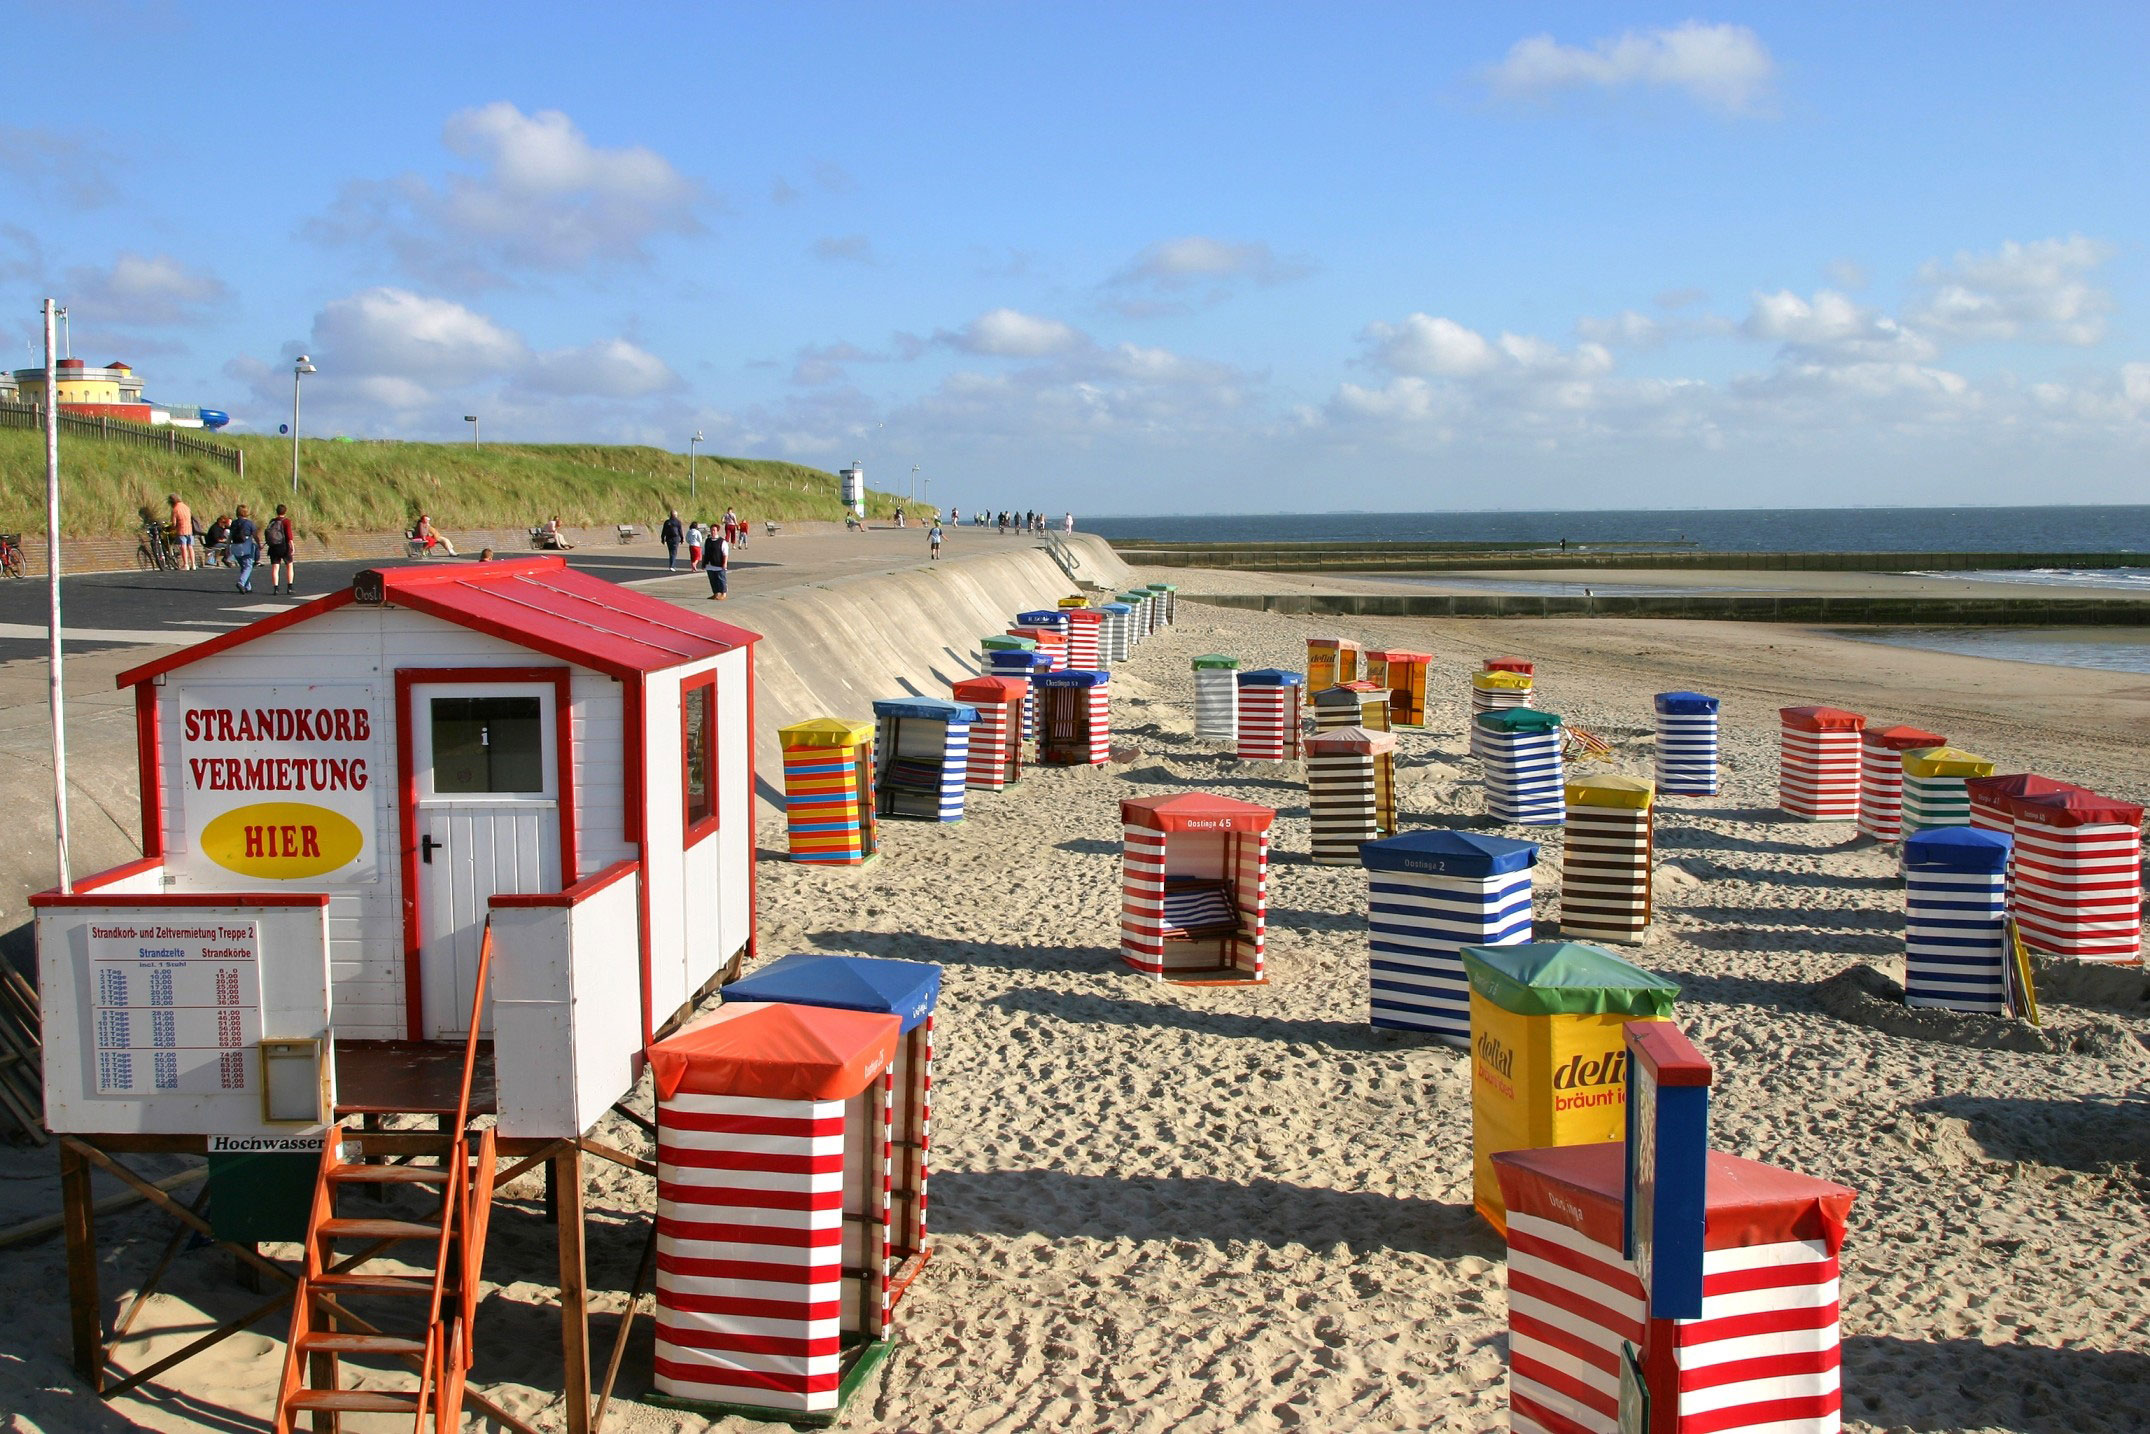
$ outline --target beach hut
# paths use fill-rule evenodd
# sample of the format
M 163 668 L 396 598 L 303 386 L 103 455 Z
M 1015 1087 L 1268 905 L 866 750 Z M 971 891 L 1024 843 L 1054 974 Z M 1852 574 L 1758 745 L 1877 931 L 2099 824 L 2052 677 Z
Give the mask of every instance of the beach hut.
M 648 1050 L 657 1106 L 658 1184 L 654 1402 L 778 1422 L 831 1417 L 889 1350 L 893 1217 L 889 1163 L 894 1100 L 887 1078 L 902 1026 L 894 1014 L 778 1003 L 728 1003 Z
M 1155 596 L 1152 613 L 1158 627 L 1169 626 L 1176 623 L 1176 601 L 1177 585 L 1165 583 L 1150 583 L 1145 586 Z
M 1484 750 L 1476 719 L 1483 714 L 1499 711 L 1530 708 L 1534 702 L 1533 676 L 1529 673 L 1498 669 L 1486 669 L 1471 675 L 1468 688 L 1472 724 L 1468 748 L 1469 755 L 1483 759 Z
M 1396 832 L 1394 735 L 1357 727 L 1330 728 L 1303 739 L 1308 787 L 1312 861 L 1319 865 L 1357 865 L 1361 844 Z
M 1363 649 L 1361 644 L 1341 637 L 1306 638 L 1308 665 L 1305 684 L 1310 695 L 1337 683 L 1356 680 L 1359 674 L 1359 662 Z
M 1824 705 L 1780 708 L 1780 809 L 1799 819 L 1818 822 L 1858 818 L 1862 763 L 1861 734 L 1866 722 L 1865 716 Z
M 1572 778 L 1565 786 L 1566 834 L 1563 851 L 1560 926 L 1562 933 L 1602 941 L 1638 943 L 1645 938 L 1652 915 L 1653 782 L 1615 774 Z
M 1239 658 L 1213 653 L 1195 657 L 1192 661 L 1194 692 L 1194 735 L 1197 741 L 1234 742 L 1237 734 Z
M 1903 754 L 1910 750 L 1945 746 L 1944 736 L 1912 727 L 1899 725 L 1882 728 L 1869 728 L 1862 731 L 1861 766 L 1857 828 L 1860 833 L 1884 843 L 1895 842 L 1902 836 Z
M 1534 663 L 1529 660 L 1510 656 L 1486 658 L 1482 663 L 1482 671 L 1504 671 L 1526 676 L 1534 676 Z
M 967 787 L 997 792 L 1021 780 L 1024 709 L 1029 697 L 1029 685 L 1025 677 L 993 675 L 962 679 L 951 685 L 954 702 L 972 707 L 978 715 L 970 729 L 965 778 Z
M 1256 669 L 1237 673 L 1236 754 L 1243 761 L 1289 761 L 1299 759 L 1301 736 L 1300 722 L 1301 674 L 1277 669 Z
M 1903 772 L 1902 827 L 1905 836 L 1927 829 L 1970 825 L 1970 801 L 1966 783 L 1968 778 L 1992 776 L 1994 762 L 1948 746 L 1906 750 L 1900 758 Z
M 1124 844 L 1121 954 L 1126 964 L 1157 979 L 1237 983 L 1263 982 L 1269 848 L 1275 813 L 1270 808 L 1210 794 L 1191 794 L 1121 801 Z
M 1028 610 L 1016 614 L 1014 626 L 1021 628 L 1043 628 L 1061 634 L 1064 638 L 1068 630 L 1068 622 L 1065 610 L 1057 607 L 1053 609 Z
M 2035 774 L 2019 773 L 2001 775 L 1967 776 L 1964 781 L 1969 807 L 1969 824 L 1975 827 L 2013 833 L 2015 809 L 2020 802 L 2040 797 L 2089 790 L 2072 783 Z
M 1518 1431 L 1763 1434 L 1828 1434 L 1841 1426 L 1840 1255 L 1854 1191 L 1708 1148 L 1708 1063 L 1668 1020 L 1623 1028 L 1633 1096 L 1621 1138 L 1600 1143 L 1504 1152 L 1492 1158 L 1507 1219 L 1510 1427 Z
M 1034 739 L 1036 727 L 1036 702 L 1034 682 L 1038 675 L 1050 669 L 1051 656 L 1034 648 L 996 651 L 989 654 L 992 675 L 1019 679 L 1025 684 L 1021 712 L 1020 740 L 1028 742 Z
M 1905 1004 L 2005 1015 L 2007 1008 L 2006 965 L 2014 958 L 2006 934 L 2006 876 L 2012 840 L 2007 834 L 1961 826 L 1943 826 L 1906 834 L 1902 847 L 1906 887 Z
M 813 719 L 778 729 L 783 755 L 789 854 L 798 863 L 861 864 L 877 853 L 877 823 L 874 787 L 874 724 L 830 717 Z
M 1057 599 L 1057 608 L 1063 612 L 1086 608 L 1090 605 L 1090 599 L 1084 594 L 1073 594 Z
M 1369 882 L 1370 1019 L 1374 1027 L 1423 1031 L 1458 1049 L 1470 1046 L 1469 983 L 1459 953 L 1465 946 L 1504 946 L 1528 942 L 1533 934 L 1532 871 L 1539 849 L 1534 843 L 1470 832 L 1428 829 L 1365 843 L 1358 851 Z
M 1655 694 L 1655 775 L 1659 796 L 1715 796 L 1719 791 L 1718 752 L 1719 698 L 1685 690 Z
M 1134 641 L 1133 628 L 1135 613 L 1132 605 L 1119 601 L 1101 604 L 1099 610 L 1106 616 L 1101 631 L 1101 656 L 1106 667 L 1116 666 L 1125 662 L 1130 655 Z
M 872 704 L 876 719 L 876 812 L 883 817 L 945 822 L 963 820 L 971 728 L 979 716 L 975 708 L 966 704 L 924 697 L 878 699 Z
M 1110 739 L 1109 674 L 1102 671 L 1072 669 L 1039 675 L 1034 681 L 1039 710 L 1038 762 L 1048 765 L 1104 765 L 1108 759 Z
M 1312 695 L 1310 702 L 1317 730 L 1350 726 L 1379 731 L 1389 731 L 1389 693 L 1375 684 L 1364 680 L 1338 684 Z
M 1460 952 L 1471 986 L 1474 1205 L 1503 1234 L 1508 1232 L 1492 1160 L 1495 1153 L 1616 1140 L 1623 1136 L 1626 1100 L 1624 1025 L 1632 1021 L 1661 1020 L 1671 1015 L 1678 985 L 1591 945 L 1572 942 L 1536 942 L 1515 945 L 1466 947 Z
M 1047 658 L 1045 670 L 1060 670 L 1070 665 L 1067 659 L 1067 636 L 1060 628 L 1041 626 L 1014 626 L 1008 630 L 1008 636 L 1026 639 L 1033 644 L 1033 649 Z
M 1067 610 L 1068 629 L 1066 656 L 1067 666 L 1073 670 L 1103 671 L 1105 666 L 1104 630 L 1109 616 L 1099 609 L 1085 607 Z
M 1559 825 L 1564 815 L 1564 768 L 1560 715 L 1527 708 L 1513 708 L 1481 713 L 1472 724 L 1485 768 L 1483 781 L 1487 811 L 1500 821 L 1531 825 Z
M 993 653 L 1009 651 L 1035 652 L 1037 646 L 1034 639 L 1003 634 L 992 634 L 980 638 L 977 658 L 981 666 L 990 667 Z
M 2022 798 L 2015 801 L 2009 908 L 2028 947 L 2081 961 L 2133 963 L 2140 954 L 2142 911 L 2142 806 L 2083 791 L 2072 791 Z
M 1403 649 L 1387 649 L 1368 653 L 1368 676 L 1389 690 L 1390 728 L 1425 726 L 1426 720 L 1427 686 L 1431 655 Z
M 891 1098 L 890 1199 L 890 1310 L 894 1310 L 928 1256 L 927 1193 L 930 1164 L 932 1062 L 934 1057 L 934 1014 L 943 979 L 939 964 L 837 954 L 793 954 L 780 957 L 721 989 L 725 1005 L 758 1002 L 892 1014 L 899 1020 L 898 1040 L 884 1080 Z
M 1117 595 L 1117 601 L 1128 605 L 1131 609 L 1130 628 L 1130 646 L 1139 646 L 1154 629 L 1153 611 L 1154 595 L 1144 588 L 1133 588 Z

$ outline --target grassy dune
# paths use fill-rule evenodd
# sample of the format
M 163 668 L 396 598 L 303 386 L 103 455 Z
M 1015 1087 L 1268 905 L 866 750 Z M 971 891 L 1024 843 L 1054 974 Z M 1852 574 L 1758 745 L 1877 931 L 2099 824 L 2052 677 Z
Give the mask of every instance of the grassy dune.
M 555 514 L 569 527 L 633 522 L 652 528 L 671 506 L 690 518 L 688 457 L 651 447 L 584 444 L 447 444 L 323 440 L 302 440 L 298 515 L 304 530 L 400 531 L 423 509 L 444 529 L 532 526 Z M 226 468 L 203 458 L 62 435 L 63 527 L 78 536 L 118 535 L 137 528 L 145 505 L 163 517 L 166 493 L 180 492 L 206 520 L 244 501 L 257 507 L 291 501 L 289 440 L 260 436 L 215 436 L 213 441 L 245 451 L 247 477 L 243 484 Z M 800 464 L 702 455 L 696 466 L 702 515 L 719 516 L 730 505 L 752 520 L 841 519 L 836 475 Z M 44 507 L 43 434 L 30 430 L 0 429 L 0 531 L 41 529 Z M 870 492 L 869 515 L 887 516 L 899 498 Z

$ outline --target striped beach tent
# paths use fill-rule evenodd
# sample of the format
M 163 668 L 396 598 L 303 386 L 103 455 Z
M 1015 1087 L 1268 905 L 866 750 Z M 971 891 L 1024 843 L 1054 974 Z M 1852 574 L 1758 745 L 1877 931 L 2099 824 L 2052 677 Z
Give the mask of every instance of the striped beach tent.
M 1176 603 L 1177 585 L 1165 583 L 1150 583 L 1145 586 L 1158 600 L 1154 613 L 1160 627 L 1176 624 Z
M 1395 736 L 1354 726 L 1319 731 L 1303 740 L 1309 799 L 1312 862 L 1327 865 L 1356 865 L 1362 843 L 1395 834 L 1396 826 L 1395 793 Z
M 1021 679 L 1026 687 L 1022 706 L 1020 738 L 1024 741 L 1034 740 L 1036 701 L 1033 683 L 1037 675 L 1050 669 L 1051 657 L 1033 647 L 1023 650 L 994 651 L 988 654 L 992 675 Z
M 1030 693 L 1027 678 L 1017 676 L 987 675 L 959 680 L 952 685 L 952 699 L 974 709 L 978 716 L 970 728 L 965 778 L 968 788 L 997 791 L 1019 782 L 1022 772 L 1023 712 Z
M 1659 796 L 1713 796 L 1718 794 L 1719 698 L 1684 690 L 1656 694 L 1653 700 L 1655 712 L 1655 777 Z
M 1468 749 L 1471 756 L 1483 758 L 1484 752 L 1476 721 L 1478 715 L 1490 712 L 1532 707 L 1534 699 L 1534 678 L 1531 673 L 1489 668 L 1470 675 L 1468 690 L 1472 725 Z
M 1192 661 L 1194 693 L 1194 736 L 1198 741 L 1235 742 L 1237 734 L 1238 658 L 1213 653 L 1195 657 Z
M 1358 849 L 1369 883 L 1370 1022 L 1374 1027 L 1423 1031 L 1458 1049 L 1470 1046 L 1469 981 L 1458 953 L 1464 946 L 1502 946 L 1530 941 L 1533 931 L 1532 875 L 1539 849 L 1535 843 L 1464 831 L 1428 829 L 1366 843 Z
M 1885 844 L 1899 840 L 1902 833 L 1903 754 L 1911 750 L 1944 746 L 1947 739 L 1939 734 L 1899 725 L 1882 728 L 1867 728 L 1862 732 L 1861 767 L 1857 829 L 1863 834 Z
M 1029 639 L 1035 650 L 1048 658 L 1047 670 L 1058 670 L 1067 667 L 1067 640 L 1065 632 L 1058 628 L 1039 626 L 1016 626 L 1007 630 L 1010 636 Z
M 2015 803 L 2009 903 L 2026 945 L 2054 955 L 2095 962 L 2135 962 L 2140 954 L 2142 917 L 2142 806 L 2084 791 L 2019 798 Z
M 1968 778 L 1992 776 L 1995 762 L 1955 748 L 1938 746 L 1911 750 L 1902 753 L 1903 781 L 1902 823 L 1905 836 L 1928 829 L 1971 825 Z
M 1124 663 L 1130 655 L 1133 645 L 1133 626 L 1135 618 L 1133 607 L 1125 602 L 1114 601 L 1101 604 L 1098 610 L 1104 614 L 1100 635 L 1102 665 L 1108 668 Z
M 1153 606 L 1156 595 L 1143 588 L 1133 588 L 1117 595 L 1116 600 L 1129 606 L 1131 610 L 1130 629 L 1130 646 L 1139 646 L 1155 629 Z
M 1110 740 L 1109 674 L 1103 671 L 1072 669 L 1039 675 L 1034 681 L 1038 702 L 1038 762 L 1048 765 L 1103 765 L 1108 761 Z
M 789 853 L 793 861 L 829 864 L 860 864 L 874 855 L 878 846 L 874 788 L 874 723 L 820 717 L 778 729 L 783 756 Z
M 1805 706 L 1780 708 L 1780 809 L 1797 818 L 1816 822 L 1858 819 L 1862 767 L 1861 734 L 1867 721 L 1863 715 L 1825 706 Z
M 924 697 L 876 699 L 876 810 L 880 816 L 944 822 L 960 821 L 964 818 L 971 728 L 978 718 L 977 709 L 966 704 Z
M 1023 611 L 1016 614 L 1014 626 L 1025 628 L 1045 628 L 1059 633 L 1064 638 L 1068 630 L 1068 622 L 1065 609 L 1057 607 L 1052 609 L 1039 609 Z
M 1389 692 L 1375 683 L 1361 679 L 1335 685 L 1311 696 L 1310 704 L 1317 729 L 1351 726 L 1386 732 L 1390 728 Z
M 1235 739 L 1236 755 L 1243 761 L 1293 761 L 1301 756 L 1300 698 L 1304 680 L 1300 674 L 1278 669 L 1253 669 L 1236 674 L 1238 688 Z
M 1499 821 L 1532 825 L 1559 825 L 1564 819 L 1564 764 L 1559 714 L 1527 708 L 1509 708 L 1481 713 L 1474 719 L 1473 728 L 1484 766 L 1483 782 L 1487 811 Z
M 831 1415 L 888 1350 L 890 1310 L 892 1091 L 886 1078 L 901 1032 L 897 1015 L 772 1003 L 727 1004 L 648 1049 L 656 1097 L 657 1151 L 655 1402 L 713 1413 L 736 1413 L 771 1421 Z
M 1654 785 L 1650 780 L 1617 775 L 1596 775 L 1571 778 L 1565 785 L 1566 833 L 1563 851 L 1560 926 L 1562 933 L 1602 941 L 1638 943 L 1645 938 L 1652 916 L 1652 857 Z
M 1269 808 L 1203 792 L 1123 801 L 1123 891 L 1120 955 L 1130 967 L 1161 980 L 1249 983 L 1264 981 L 1269 849 L 1275 812 Z
M 890 1100 L 892 1122 L 890 1247 L 890 1309 L 892 1313 L 928 1256 L 927 1190 L 930 1165 L 932 1063 L 934 1054 L 934 1015 L 943 979 L 939 964 L 853 955 L 809 953 L 782 956 L 721 989 L 723 1003 L 759 1002 L 893 1014 L 899 1023 L 895 1053 L 884 1079 Z
M 1105 670 L 1105 627 L 1109 615 L 1099 609 L 1084 607 L 1067 609 L 1064 615 L 1068 618 L 1067 665 L 1071 670 Z
M 1908 833 L 1903 842 L 1903 864 L 1906 887 L 1905 1004 L 2005 1015 L 2007 1008 L 2006 965 L 2014 958 L 2006 936 L 2006 876 L 2012 840 L 2007 834 L 1963 826 L 1945 826 Z

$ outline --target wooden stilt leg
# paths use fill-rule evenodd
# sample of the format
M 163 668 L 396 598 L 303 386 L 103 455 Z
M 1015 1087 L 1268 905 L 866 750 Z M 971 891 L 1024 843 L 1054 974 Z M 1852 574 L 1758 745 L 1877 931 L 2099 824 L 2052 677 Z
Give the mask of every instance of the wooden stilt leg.
M 61 1142 L 60 1169 L 70 1294 L 73 1361 L 77 1373 L 94 1393 L 103 1391 L 104 1356 L 89 1164 L 68 1142 Z
M 563 1389 L 568 1434 L 590 1434 L 592 1413 L 584 1214 L 580 1148 L 566 1143 L 548 1165 L 557 1213 L 558 1265 L 562 1325 Z

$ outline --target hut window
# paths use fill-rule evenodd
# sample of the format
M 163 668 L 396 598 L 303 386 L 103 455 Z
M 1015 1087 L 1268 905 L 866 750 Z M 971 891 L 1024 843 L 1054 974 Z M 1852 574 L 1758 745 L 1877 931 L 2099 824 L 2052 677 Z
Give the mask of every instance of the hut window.
M 528 794 L 546 792 L 540 698 L 535 696 L 436 697 L 430 701 L 434 766 L 433 786 L 435 794 Z
M 687 680 L 682 690 L 683 785 L 685 793 L 685 837 L 690 843 L 717 827 L 717 801 L 716 692 L 714 672 Z

